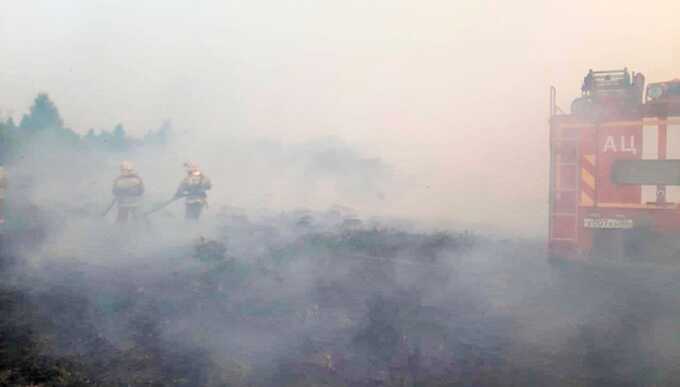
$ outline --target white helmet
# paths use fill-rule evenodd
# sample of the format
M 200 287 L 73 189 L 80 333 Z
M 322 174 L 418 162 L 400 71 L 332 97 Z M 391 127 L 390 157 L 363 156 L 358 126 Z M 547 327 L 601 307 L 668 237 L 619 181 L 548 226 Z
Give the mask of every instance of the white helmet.
M 191 162 L 186 162 L 185 161 L 184 166 L 189 174 L 199 175 L 201 173 L 200 170 L 200 169 L 196 163 L 189 161 Z
M 120 169 L 121 173 L 125 174 L 129 174 L 133 172 L 134 172 L 134 166 L 132 162 L 128 161 L 122 161 L 120 165 Z

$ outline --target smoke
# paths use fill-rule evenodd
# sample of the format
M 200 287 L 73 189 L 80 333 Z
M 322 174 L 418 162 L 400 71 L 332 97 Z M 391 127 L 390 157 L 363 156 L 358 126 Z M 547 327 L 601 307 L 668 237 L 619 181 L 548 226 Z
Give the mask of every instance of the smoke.
M 63 112 L 64 122 L 79 132 L 123 122 L 135 135 L 170 116 L 178 129 L 169 144 L 134 146 L 126 153 L 78 147 L 48 133 L 36 136 L 8 169 L 11 180 L 0 267 L 0 385 L 174 385 L 179 386 L 424 385 L 483 385 L 618 386 L 679 384 L 677 271 L 639 267 L 557 266 L 547 263 L 542 236 L 546 231 L 548 141 L 545 121 L 548 85 L 556 84 L 561 107 L 569 105 L 587 68 L 632 68 L 657 81 L 675 78 L 677 37 L 676 2 L 642 8 L 630 1 L 611 6 L 586 1 L 557 4 L 530 1 L 525 3 L 443 2 L 426 6 L 405 0 L 325 2 L 165 2 L 42 4 L 14 2 L 0 16 L 0 46 L 3 50 L 0 95 L 0 114 L 21 121 L 15 107 L 28 103 L 39 90 L 48 90 Z M 185 224 L 181 201 L 124 227 L 114 223 L 115 209 L 102 216 L 112 199 L 111 184 L 123 159 L 132 160 L 147 186 L 142 211 L 149 211 L 170 199 L 184 173 L 182 163 L 195 160 L 214 183 L 201 223 Z M 639 30 L 640 19 L 655 21 Z
M 425 225 L 372 216 L 371 212 L 333 205 L 339 198 L 368 207 L 393 183 L 392 167 L 335 139 L 295 144 L 240 140 L 203 145 L 178 139 L 163 149 L 138 149 L 126 154 L 90 151 L 76 153 L 47 138 L 40 138 L 10 170 L 13 182 L 10 200 L 16 215 L 34 220 L 8 232 L 4 260 L 14 256 L 18 263 L 3 269 L 3 289 L 21 294 L 23 309 L 7 306 L 10 325 L 30 329 L 39 344 L 26 344 L 39 354 L 43 366 L 69 370 L 72 381 L 90 379 L 102 384 L 248 385 L 444 385 L 629 385 L 672 384 L 678 377 L 674 367 L 678 354 L 672 326 L 677 316 L 676 271 L 552 267 L 544 257 L 542 242 L 450 230 L 442 233 Z M 120 159 L 133 159 L 147 186 L 145 209 L 169 198 L 182 175 L 181 162 L 194 156 L 216 185 L 210 196 L 211 207 L 199 224 L 184 223 L 181 203 L 124 227 L 100 215 L 110 199 L 110 186 Z M 278 181 L 274 195 L 288 200 L 270 201 L 257 189 Z M 28 357 L 11 366 L 13 382 L 34 359 Z

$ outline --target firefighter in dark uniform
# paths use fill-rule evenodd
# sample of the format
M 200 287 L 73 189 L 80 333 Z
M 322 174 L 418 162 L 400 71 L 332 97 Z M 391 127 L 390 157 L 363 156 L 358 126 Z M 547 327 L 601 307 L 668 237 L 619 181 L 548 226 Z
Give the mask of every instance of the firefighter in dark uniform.
M 112 191 L 116 199 L 116 203 L 118 207 L 117 223 L 127 223 L 130 215 L 137 219 L 138 217 L 138 209 L 141 203 L 142 196 L 144 193 L 144 183 L 134 170 L 133 164 L 127 160 L 121 163 L 120 169 L 121 175 L 114 180 Z
M 198 220 L 205 205 L 207 205 L 207 191 L 211 189 L 211 182 L 209 178 L 203 174 L 195 163 L 190 162 L 185 164 L 187 171 L 187 176 L 181 182 L 175 195 L 176 198 L 185 197 L 185 218 L 188 220 Z

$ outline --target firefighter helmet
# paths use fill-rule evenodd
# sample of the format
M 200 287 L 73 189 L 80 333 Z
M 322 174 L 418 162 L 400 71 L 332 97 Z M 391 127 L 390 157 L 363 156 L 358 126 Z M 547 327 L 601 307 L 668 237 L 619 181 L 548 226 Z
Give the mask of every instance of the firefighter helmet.
M 184 166 L 189 174 L 197 175 L 201 174 L 200 169 L 196 163 L 194 162 L 186 162 L 185 161 Z
M 126 174 L 131 174 L 133 171 L 134 173 L 134 166 L 132 162 L 128 161 L 122 161 L 120 165 L 120 169 L 121 173 Z

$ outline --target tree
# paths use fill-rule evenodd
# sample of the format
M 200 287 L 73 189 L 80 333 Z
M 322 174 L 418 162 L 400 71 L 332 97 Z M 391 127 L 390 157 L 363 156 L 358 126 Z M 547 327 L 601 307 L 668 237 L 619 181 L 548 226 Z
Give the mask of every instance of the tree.
M 143 141 L 144 145 L 166 145 L 169 141 L 172 135 L 172 124 L 170 120 L 165 120 L 157 130 L 149 130 L 145 135 Z
M 63 121 L 57 108 L 53 102 L 49 98 L 47 94 L 41 93 L 36 97 L 32 106 L 31 106 L 29 114 L 24 114 L 20 124 L 20 128 L 34 131 L 38 131 L 48 129 L 55 129 L 63 127 Z
M 123 140 L 125 137 L 126 133 L 124 128 L 121 123 L 120 123 L 115 126 L 113 131 L 113 135 L 115 139 Z
M 96 135 L 94 129 L 90 128 L 87 133 L 84 137 L 83 139 L 87 142 L 93 142 L 96 137 Z
M 14 119 L 11 117 L 9 117 L 4 124 L 4 127 L 11 130 L 16 129 L 16 125 Z
M 5 122 L 0 121 L 0 163 L 4 164 L 11 158 L 11 154 L 16 146 L 17 140 L 17 128 L 15 122 L 10 116 Z
M 114 127 L 112 134 L 111 145 L 114 150 L 119 151 L 127 150 L 126 132 L 122 124 L 120 123 Z

